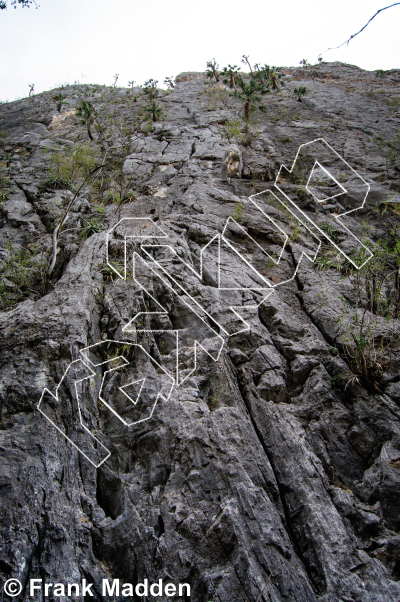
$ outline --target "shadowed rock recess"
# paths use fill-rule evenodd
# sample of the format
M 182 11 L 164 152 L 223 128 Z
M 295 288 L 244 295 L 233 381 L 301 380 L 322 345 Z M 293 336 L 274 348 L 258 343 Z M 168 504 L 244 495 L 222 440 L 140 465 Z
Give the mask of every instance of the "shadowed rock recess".
M 244 104 L 226 84 L 209 81 L 203 73 L 183 73 L 169 91 L 72 85 L 0 106 L 0 348 L 0 484 L 1 500 L 0 575 L 3 582 L 12 577 L 20 579 L 24 590 L 15 600 L 29 599 L 29 578 L 54 583 L 92 582 L 94 595 L 79 599 L 103 601 L 102 578 L 138 582 L 190 583 L 192 602 L 398 602 L 400 595 L 400 386 L 399 331 L 400 71 L 367 72 L 351 65 L 322 63 L 317 66 L 281 70 L 283 87 L 254 103 L 248 122 L 243 120 Z M 331 242 L 355 257 L 362 247 L 348 244 L 345 230 L 335 225 L 334 216 L 352 207 L 351 193 L 320 203 L 304 190 L 305 180 L 282 179 L 281 187 L 326 235 L 314 263 L 304 256 L 295 275 L 301 253 L 315 254 L 318 230 L 307 230 L 285 204 L 274 183 L 282 163 L 290 170 L 300 145 L 322 137 L 371 187 L 363 208 L 346 216 L 346 227 L 375 255 L 359 273 Z M 167 238 L 127 238 L 127 273 L 124 277 L 124 229 L 110 237 L 108 266 L 106 232 L 124 218 L 148 218 L 153 222 L 124 220 L 125 237 L 139 225 L 167 234 Z M 314 179 L 327 198 L 338 192 L 321 167 Z M 77 193 L 58 235 L 56 262 L 49 276 L 53 252 L 53 233 Z M 131 404 L 139 394 L 147 412 L 162 391 L 151 418 L 140 422 L 142 408 Z M 94 109 L 88 126 L 76 112 L 84 100 Z M 88 458 L 104 447 L 111 453 L 97 469 Z M 42 401 L 58 430 L 37 410 L 44 388 L 48 391 Z M 168 385 L 178 363 L 179 383 L 168 398 Z M 271 222 L 248 199 L 259 192 L 258 200 Z M 211 245 L 206 244 L 225 232 L 219 251 Z M 300 85 L 308 89 L 300 102 L 293 89 Z M 88 450 L 85 458 L 63 433 Z M 250 328 L 243 330 L 238 313 L 246 319 Z M 72 361 L 71 367 L 56 395 L 56 388 Z M 320 161 L 329 172 L 329 154 Z M 89 347 L 86 364 L 80 351 Z M 78 395 L 83 425 L 79 425 Z

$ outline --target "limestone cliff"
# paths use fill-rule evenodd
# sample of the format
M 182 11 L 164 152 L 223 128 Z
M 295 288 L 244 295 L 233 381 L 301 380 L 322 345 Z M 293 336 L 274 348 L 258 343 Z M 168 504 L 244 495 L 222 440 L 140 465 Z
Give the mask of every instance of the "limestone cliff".
M 369 73 L 345 64 L 324 64 L 283 70 L 280 87 L 253 104 L 250 116 L 244 120 L 244 104 L 227 84 L 210 81 L 201 73 L 183 73 L 169 91 L 73 85 L 0 106 L 1 301 L 0 409 L 1 579 L 19 578 L 24 588 L 17 600 L 28 600 L 27 580 L 40 577 L 47 582 L 76 582 L 84 578 L 96 585 L 93 599 L 102 600 L 101 579 L 114 577 L 134 584 L 145 579 L 190 583 L 192 602 L 312 602 L 398 602 L 400 595 L 400 455 L 399 262 L 400 71 Z M 293 94 L 298 86 L 306 86 L 307 95 Z

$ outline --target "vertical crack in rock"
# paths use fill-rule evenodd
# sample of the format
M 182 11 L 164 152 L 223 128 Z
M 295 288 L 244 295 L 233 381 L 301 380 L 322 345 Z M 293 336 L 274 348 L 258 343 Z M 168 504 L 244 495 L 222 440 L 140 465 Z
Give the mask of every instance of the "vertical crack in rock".
M 284 486 L 280 483 L 279 476 L 274 467 L 274 462 L 269 452 L 256 421 L 253 416 L 252 405 L 249 401 L 250 396 L 253 395 L 246 380 L 247 380 L 244 368 L 243 368 L 238 380 L 243 399 L 249 412 L 252 425 L 259 441 L 260 441 L 268 462 L 272 468 L 279 491 L 279 495 L 285 517 L 284 525 L 297 555 L 302 562 L 316 593 L 321 594 L 325 591 L 326 587 L 324 576 L 315 557 L 311 561 L 304 553 L 298 540 L 299 536 L 295 534 L 292 524 L 293 518 L 287 505 Z M 315 566 L 310 566 L 313 560 Z M 315 565 L 318 567 L 316 571 Z

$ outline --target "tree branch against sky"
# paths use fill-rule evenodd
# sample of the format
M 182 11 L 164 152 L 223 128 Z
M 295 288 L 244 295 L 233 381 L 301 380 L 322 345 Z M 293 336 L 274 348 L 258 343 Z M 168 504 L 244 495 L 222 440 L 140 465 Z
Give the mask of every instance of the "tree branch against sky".
M 362 32 L 378 14 L 385 10 L 386 10 L 400 4 L 400 2 L 398 2 L 391 5 L 385 7 L 378 10 L 361 29 L 356 33 L 350 36 L 350 38 L 338 46 L 336 47 L 329 48 L 323 52 L 319 55 L 318 54 L 318 58 L 322 56 L 322 55 L 330 50 L 335 50 L 340 48 L 347 44 L 348 45 L 350 41 Z
M 19 5 L 23 7 L 30 7 L 31 5 L 35 5 L 37 9 L 39 7 L 38 6 L 35 1 L 36 0 L 11 0 L 11 1 L 10 5 L 15 8 Z M 0 0 L 0 10 L 3 10 L 7 9 L 8 5 L 7 4 L 7 0 Z

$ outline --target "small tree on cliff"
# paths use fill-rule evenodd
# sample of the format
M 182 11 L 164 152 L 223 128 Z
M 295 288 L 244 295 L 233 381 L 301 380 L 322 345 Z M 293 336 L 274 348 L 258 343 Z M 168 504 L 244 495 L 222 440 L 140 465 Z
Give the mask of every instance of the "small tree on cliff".
M 149 115 L 152 121 L 155 122 L 162 120 L 163 116 L 163 114 L 162 109 L 158 106 L 154 100 L 153 100 L 148 107 L 145 108 L 145 110 Z
M 158 91 L 157 86 L 158 82 L 157 80 L 149 79 L 144 84 L 144 93 L 149 97 L 149 101 L 151 102 L 155 100 L 155 99 L 158 95 Z
M 223 78 L 223 83 L 227 84 L 231 88 L 233 88 L 237 93 L 237 83 L 239 75 L 238 72 L 238 68 L 236 65 L 232 65 L 228 64 L 228 67 L 224 67 L 222 73 L 221 71 L 221 75 Z
M 296 87 L 293 92 L 297 97 L 298 101 L 300 102 L 302 101 L 302 97 L 307 94 L 307 88 L 304 86 L 298 86 L 300 87 Z
M 164 84 L 168 86 L 168 89 L 171 89 L 175 87 L 175 83 L 174 82 L 173 77 L 166 77 L 164 81 Z
M 76 113 L 80 118 L 81 116 L 82 124 L 86 124 L 88 135 L 90 140 L 94 140 L 91 131 L 91 125 L 93 121 L 95 114 L 95 109 L 92 103 L 89 101 L 82 100 L 80 105 L 78 107 Z
M 283 74 L 279 72 L 277 67 L 266 65 L 262 66 L 255 64 L 253 73 L 253 77 L 263 83 L 264 87 L 269 91 L 269 89 L 280 91 L 281 89 L 281 79 L 283 78 Z
M 248 83 L 239 75 L 237 84 L 239 89 L 235 93 L 236 97 L 244 101 L 244 118 L 247 122 L 250 118 L 250 114 L 255 104 L 261 100 L 261 96 L 269 92 L 269 82 L 260 77 L 255 76 L 251 77 Z
M 212 60 L 207 62 L 207 67 L 206 74 L 207 78 L 212 79 L 214 76 L 217 83 L 220 81 L 219 71 L 219 66 L 216 62 L 214 58 Z
M 52 101 L 56 103 L 57 108 L 58 112 L 61 112 L 62 106 L 65 99 L 65 96 L 60 92 L 58 93 L 52 97 Z
M 249 55 L 242 55 L 242 63 L 248 66 L 250 71 L 251 75 L 253 75 L 253 70 L 249 61 Z

